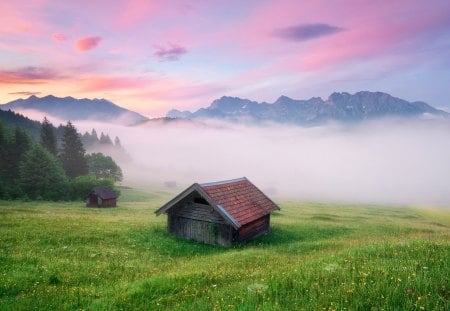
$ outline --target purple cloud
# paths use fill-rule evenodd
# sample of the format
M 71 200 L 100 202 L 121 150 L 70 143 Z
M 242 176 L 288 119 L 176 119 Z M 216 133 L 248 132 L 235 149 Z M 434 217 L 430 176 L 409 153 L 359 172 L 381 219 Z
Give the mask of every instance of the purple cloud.
M 25 91 L 21 91 L 17 92 L 11 92 L 7 94 L 12 95 L 20 95 L 29 96 L 41 94 L 41 92 L 37 92 Z
M 28 84 L 39 83 L 43 80 L 49 80 L 56 79 L 61 77 L 57 72 L 49 68 L 43 67 L 37 67 L 30 66 L 12 70 L 0 70 L 0 83 L 4 83 L 11 84 L 17 83 Z
M 179 60 L 180 56 L 188 52 L 186 48 L 179 45 L 170 43 L 168 47 L 157 47 L 156 52 L 155 50 L 154 56 L 160 59 L 160 61 L 175 61 Z
M 24 67 L 19 69 L 15 71 L 18 75 L 25 78 L 36 79 L 48 79 L 55 78 L 58 74 L 53 70 L 49 68 L 44 67 L 40 67 L 28 66 L 29 67 Z
M 305 41 L 315 39 L 321 37 L 335 34 L 340 32 L 345 29 L 338 27 L 322 23 L 315 23 L 313 24 L 302 24 L 285 28 L 281 28 L 274 30 L 273 35 L 280 38 L 292 41 Z

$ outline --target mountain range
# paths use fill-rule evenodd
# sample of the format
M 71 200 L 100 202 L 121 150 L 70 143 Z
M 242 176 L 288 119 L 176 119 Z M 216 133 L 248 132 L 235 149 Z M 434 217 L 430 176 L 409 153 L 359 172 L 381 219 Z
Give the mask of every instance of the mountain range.
M 33 95 L 26 99 L 18 99 L 2 105 L 0 105 L 0 110 L 8 110 L 19 111 L 25 113 L 25 110 L 32 110 L 41 112 L 49 116 L 55 117 L 64 121 L 69 120 L 73 121 L 82 120 L 86 120 L 100 122 L 113 123 L 125 125 L 134 125 L 148 121 L 148 118 L 138 113 L 126 109 L 116 105 L 108 100 L 102 99 L 78 99 L 71 97 L 60 98 L 51 95 L 43 97 L 38 97 Z
M 325 100 L 319 97 L 315 97 L 305 100 L 292 99 L 286 96 L 282 96 L 272 103 L 263 102 L 261 103 L 241 98 L 224 96 L 213 101 L 209 107 L 199 109 L 195 112 L 172 110 L 168 112 L 165 118 L 149 119 L 139 113 L 125 109 L 105 99 L 76 99 L 72 97 L 59 98 L 51 95 L 40 98 L 33 95 L 26 99 L 17 99 L 6 104 L 0 105 L 0 110 L 11 110 L 26 114 L 27 110 L 37 111 L 56 118 L 73 121 L 82 120 L 110 123 L 132 126 L 146 123 L 150 124 L 180 120 L 187 120 L 215 119 L 235 122 L 250 123 L 271 122 L 287 124 L 308 125 L 322 124 L 330 121 L 353 122 L 386 117 L 415 117 L 450 118 L 450 114 L 420 101 L 411 102 L 380 92 L 361 91 L 354 94 L 344 93 L 333 93 Z
M 209 107 L 200 109 L 194 112 L 174 110 L 170 110 L 166 116 L 170 118 L 201 119 L 218 119 L 239 122 L 270 122 L 307 125 L 319 124 L 330 121 L 352 122 L 385 117 L 420 117 L 425 116 L 441 118 L 449 118 L 450 114 L 419 101 L 411 102 L 380 92 L 361 91 L 354 94 L 344 93 L 333 93 L 325 100 L 319 97 L 314 97 L 307 100 L 298 100 L 283 96 L 279 97 L 274 103 L 260 103 L 246 99 L 225 96 L 212 102 Z

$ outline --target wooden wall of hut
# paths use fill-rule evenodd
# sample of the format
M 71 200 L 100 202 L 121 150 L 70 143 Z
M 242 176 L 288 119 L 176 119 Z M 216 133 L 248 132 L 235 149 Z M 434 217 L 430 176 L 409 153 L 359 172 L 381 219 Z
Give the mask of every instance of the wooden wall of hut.
M 189 202 L 176 207 L 168 213 L 168 228 L 169 232 L 181 237 L 209 244 L 216 244 L 226 246 L 232 245 L 231 244 L 236 231 L 210 206 L 205 204 L 193 203 Z
M 238 233 L 236 239 L 237 242 L 241 242 L 269 233 L 270 229 L 270 214 L 268 214 L 245 225 L 240 228 L 239 227 Z

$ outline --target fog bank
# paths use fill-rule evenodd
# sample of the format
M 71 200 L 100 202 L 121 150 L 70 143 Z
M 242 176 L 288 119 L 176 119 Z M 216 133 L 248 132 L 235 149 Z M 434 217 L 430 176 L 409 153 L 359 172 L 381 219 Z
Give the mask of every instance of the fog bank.
M 91 130 L 93 126 L 99 131 L 108 132 L 110 136 L 119 136 L 123 145 L 133 159 L 133 165 L 121 163 L 125 176 L 124 184 L 163 184 L 168 181 L 174 181 L 182 188 L 194 183 L 229 179 L 245 176 L 273 198 L 305 200 L 399 204 L 435 204 L 450 205 L 450 122 L 435 120 L 385 120 L 367 122 L 355 125 L 342 125 L 336 124 L 308 128 L 274 125 L 248 127 L 228 124 L 210 124 L 206 126 L 184 123 L 160 124 L 149 126 L 129 128 L 98 124 L 76 123 L 79 130 Z

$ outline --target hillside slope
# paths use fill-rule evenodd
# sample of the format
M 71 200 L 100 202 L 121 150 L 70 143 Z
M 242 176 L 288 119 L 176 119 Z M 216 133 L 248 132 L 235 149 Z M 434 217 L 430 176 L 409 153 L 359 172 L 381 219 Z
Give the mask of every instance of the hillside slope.
M 70 121 L 83 120 L 120 124 L 125 125 L 134 125 L 148 120 L 147 118 L 137 113 L 118 106 L 110 101 L 103 99 L 78 99 L 71 97 L 67 97 L 61 98 L 50 95 L 41 98 L 33 95 L 26 99 L 18 99 L 2 105 L 0 105 L 0 109 L 5 110 L 10 109 L 16 111 L 31 110 L 38 111 L 63 120 L 72 120 Z

